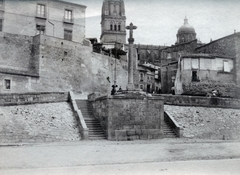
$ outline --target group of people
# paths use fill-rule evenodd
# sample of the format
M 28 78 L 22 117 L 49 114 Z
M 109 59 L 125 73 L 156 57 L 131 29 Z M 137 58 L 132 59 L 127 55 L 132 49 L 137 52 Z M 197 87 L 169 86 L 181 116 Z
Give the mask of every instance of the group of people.
M 112 85 L 112 88 L 111 95 L 115 95 L 117 92 L 122 92 L 122 90 L 121 86 L 120 86 L 118 91 L 115 89 L 119 86 L 117 85 Z

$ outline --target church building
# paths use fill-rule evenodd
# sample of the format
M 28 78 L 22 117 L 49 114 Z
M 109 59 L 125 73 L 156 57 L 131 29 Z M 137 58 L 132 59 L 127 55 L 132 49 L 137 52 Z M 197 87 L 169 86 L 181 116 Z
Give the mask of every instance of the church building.
M 196 33 L 194 28 L 188 24 L 188 19 L 185 17 L 183 25 L 179 29 L 177 35 L 177 42 L 171 46 L 161 50 L 161 75 L 162 93 L 170 93 L 174 90 L 176 94 L 183 95 L 198 95 L 207 96 L 214 88 L 220 91 L 222 97 L 230 97 L 239 96 L 239 75 L 238 70 L 239 65 L 238 63 L 240 59 L 238 58 L 239 48 L 239 33 L 232 34 L 206 44 L 201 43 L 200 41 L 196 39 Z
M 188 24 L 188 20 L 187 17 L 185 17 L 184 22 L 184 23 L 179 29 L 177 35 L 177 40 L 176 44 L 179 44 L 188 42 L 192 41 L 196 39 L 196 33 L 194 28 Z

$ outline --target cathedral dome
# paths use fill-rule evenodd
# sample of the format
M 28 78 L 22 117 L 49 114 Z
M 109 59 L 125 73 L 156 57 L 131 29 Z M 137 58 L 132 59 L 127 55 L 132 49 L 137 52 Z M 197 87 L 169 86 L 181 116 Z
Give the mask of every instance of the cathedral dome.
M 194 28 L 188 24 L 188 20 L 185 16 L 184 23 L 179 29 L 177 35 L 177 40 L 176 44 L 179 44 L 188 42 L 192 41 L 196 39 L 196 33 Z
M 195 33 L 195 29 L 190 25 L 188 24 L 188 20 L 186 17 L 184 20 L 184 24 L 179 28 L 178 33 L 178 34 L 189 33 Z

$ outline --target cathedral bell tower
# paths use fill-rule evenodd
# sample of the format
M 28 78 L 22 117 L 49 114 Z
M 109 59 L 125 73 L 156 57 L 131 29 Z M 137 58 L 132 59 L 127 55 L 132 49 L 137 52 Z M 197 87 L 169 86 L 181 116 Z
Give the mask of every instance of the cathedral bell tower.
M 104 0 L 102 8 L 101 30 L 101 38 L 100 36 L 101 43 L 113 43 L 117 42 L 125 44 L 126 42 L 126 29 L 125 31 L 126 22 L 125 9 L 123 0 Z

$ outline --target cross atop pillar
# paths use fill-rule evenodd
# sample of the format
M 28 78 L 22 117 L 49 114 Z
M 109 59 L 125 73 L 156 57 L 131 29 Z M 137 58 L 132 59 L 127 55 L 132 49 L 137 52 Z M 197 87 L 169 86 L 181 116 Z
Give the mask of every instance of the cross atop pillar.
M 125 28 L 128 30 L 130 30 L 129 35 L 129 40 L 128 38 L 129 45 L 128 62 L 128 81 L 127 90 L 131 91 L 135 90 L 134 86 L 133 77 L 133 64 L 136 63 L 132 60 L 134 59 L 133 54 L 133 49 L 134 51 L 133 46 L 134 41 L 133 34 L 133 30 L 137 29 L 136 25 L 135 27 L 131 22 L 130 25 Z
M 134 23 L 130 23 L 130 25 L 125 27 L 127 28 L 125 29 L 129 30 L 129 40 L 128 38 L 129 44 L 133 44 L 134 40 L 133 35 L 133 30 L 137 29 L 137 27 L 132 24 Z

